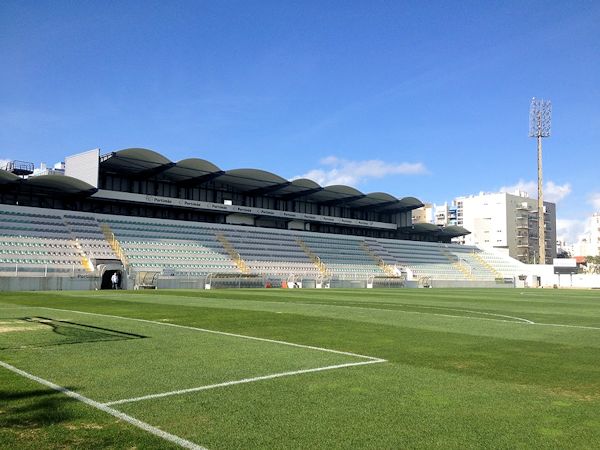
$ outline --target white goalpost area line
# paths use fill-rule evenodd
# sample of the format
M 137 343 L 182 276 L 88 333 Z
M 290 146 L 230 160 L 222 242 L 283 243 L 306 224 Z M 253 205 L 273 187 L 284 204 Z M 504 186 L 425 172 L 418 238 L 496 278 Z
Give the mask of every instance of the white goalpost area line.
M 108 406 L 164 397 L 183 394 L 229 386 L 304 374 L 379 363 L 388 362 L 385 359 L 343 351 L 271 339 L 225 332 L 189 326 L 121 316 L 65 309 L 37 306 L 33 307 L 27 306 L 23 308 L 35 308 L 79 314 L 119 319 L 192 330 L 207 333 L 258 341 L 307 349 L 311 350 L 332 353 L 366 360 L 364 361 L 344 363 L 340 364 L 278 373 L 209 385 L 177 390 L 137 397 L 118 400 L 102 403 L 103 406 Z
M 340 369 L 349 367 L 366 365 L 386 362 L 386 360 L 371 360 L 359 362 L 348 363 L 294 371 L 285 372 L 249 378 L 210 385 L 203 386 L 155 394 L 107 402 L 103 405 L 109 406 L 135 402 L 146 400 L 190 393 L 218 388 L 231 386 L 240 384 L 251 383 L 259 381 L 279 378 L 324 371 Z
M 111 415 L 132 425 L 165 440 L 191 450 L 207 450 L 206 448 L 180 437 L 162 430 L 149 424 L 89 398 L 47 380 L 34 375 L 17 368 L 5 362 L 0 361 L 0 366 L 23 377 L 48 387 L 78 401 Z

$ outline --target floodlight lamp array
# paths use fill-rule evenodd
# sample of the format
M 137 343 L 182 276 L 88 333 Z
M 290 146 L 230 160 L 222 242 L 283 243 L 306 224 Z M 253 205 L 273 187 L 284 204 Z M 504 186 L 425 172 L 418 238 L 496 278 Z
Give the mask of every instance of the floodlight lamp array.
M 551 133 L 551 123 L 552 105 L 550 100 L 532 98 L 530 106 L 529 117 L 529 137 L 549 137 Z

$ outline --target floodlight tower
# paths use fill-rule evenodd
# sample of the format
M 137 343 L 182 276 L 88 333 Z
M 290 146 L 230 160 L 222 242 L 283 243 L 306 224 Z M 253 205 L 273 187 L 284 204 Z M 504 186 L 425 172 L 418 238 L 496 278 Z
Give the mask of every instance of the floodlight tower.
M 551 133 L 551 120 L 552 106 L 550 101 L 541 99 L 532 98 L 530 106 L 529 117 L 529 137 L 533 137 L 537 138 L 538 183 L 538 228 L 539 250 L 539 256 L 538 263 L 545 264 L 545 233 L 544 218 L 543 189 L 542 184 L 543 180 L 542 171 L 542 138 L 549 137 Z

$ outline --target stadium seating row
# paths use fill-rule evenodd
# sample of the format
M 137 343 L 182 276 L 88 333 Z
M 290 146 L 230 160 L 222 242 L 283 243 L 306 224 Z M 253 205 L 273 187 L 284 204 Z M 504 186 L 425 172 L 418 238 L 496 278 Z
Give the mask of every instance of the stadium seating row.
M 443 280 L 492 280 L 498 277 L 511 277 L 522 271 L 521 263 L 506 257 L 471 246 L 357 237 L 227 225 L 117 216 L 26 208 L 1 205 L 0 210 L 0 272 L 10 272 L 16 263 L 28 267 L 38 265 L 52 265 L 56 268 L 85 270 L 85 261 L 119 260 L 113 245 L 107 241 L 106 228 L 118 243 L 128 269 L 134 271 L 149 270 L 183 276 L 201 276 L 213 273 L 235 274 L 244 273 L 263 275 L 314 277 L 321 276 L 345 279 L 362 279 L 386 275 L 386 266 L 400 272 L 411 273 L 415 279 L 425 277 Z

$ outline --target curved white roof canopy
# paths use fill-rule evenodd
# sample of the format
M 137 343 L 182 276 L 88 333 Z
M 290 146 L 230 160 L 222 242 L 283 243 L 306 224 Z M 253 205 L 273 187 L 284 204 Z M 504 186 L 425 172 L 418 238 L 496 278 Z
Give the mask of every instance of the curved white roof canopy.
M 353 187 L 345 185 L 334 185 L 323 187 L 312 180 L 304 178 L 289 181 L 274 173 L 258 169 L 244 168 L 224 171 L 210 161 L 197 158 L 188 158 L 175 163 L 159 153 L 145 148 L 129 148 L 103 156 L 100 163 L 103 170 L 128 173 L 138 177 L 157 175 L 180 184 L 190 186 L 198 186 L 213 179 L 220 183 L 229 185 L 248 195 L 269 195 L 288 200 L 302 198 L 311 201 L 333 205 L 342 205 L 355 208 L 371 208 L 381 211 L 407 211 L 423 206 L 422 202 L 413 197 L 398 198 L 383 192 L 365 194 Z

